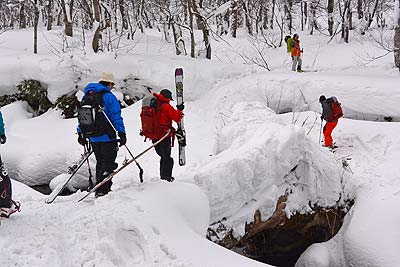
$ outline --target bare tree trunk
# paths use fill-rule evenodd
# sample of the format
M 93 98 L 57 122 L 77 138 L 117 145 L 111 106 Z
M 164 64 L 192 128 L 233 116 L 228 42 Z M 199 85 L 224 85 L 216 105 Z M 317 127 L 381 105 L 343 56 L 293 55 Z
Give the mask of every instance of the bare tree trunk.
M 272 0 L 272 8 L 270 20 L 270 28 L 273 29 L 274 27 L 274 22 L 275 12 L 276 0 Z
M 342 16 L 342 32 L 341 36 L 346 43 L 350 42 L 349 41 L 349 14 L 351 14 L 350 9 L 350 4 L 351 0 L 346 0 L 344 3 L 344 8 Z
M 99 0 L 93 0 L 93 4 L 94 18 L 97 24 L 97 27 L 93 36 L 92 44 L 92 48 L 95 53 L 97 53 L 99 50 L 99 43 L 101 36 L 100 14 L 100 5 Z
M 373 22 L 375 16 L 378 8 L 379 0 L 375 0 L 375 4 L 371 15 L 371 12 L 368 16 L 368 24 L 367 28 L 369 28 L 370 27 L 372 22 Z
M 293 4 L 292 0 L 285 0 L 284 2 L 284 6 L 285 18 L 286 26 L 289 32 L 292 33 L 292 21 L 293 23 L 291 11 L 292 9 L 292 4 Z
M 334 0 L 328 0 L 327 13 L 328 11 L 328 31 L 330 36 L 333 36 L 334 32 L 333 34 L 334 18 L 333 20 L 334 12 Z
M 144 0 L 141 0 L 140 3 L 140 5 L 138 9 L 137 20 L 138 18 L 138 25 L 141 32 L 142 33 L 144 33 L 143 16 L 142 17 L 144 6 Z
M 211 44 L 209 38 L 209 29 L 205 18 L 200 14 L 199 9 L 197 5 L 196 0 L 193 0 L 192 3 L 192 7 L 195 15 L 199 24 L 198 25 L 199 29 L 201 29 L 203 34 L 203 39 L 206 51 L 206 57 L 207 59 L 211 59 Z
M 359 20 L 363 19 L 363 0 L 357 0 L 357 10 L 358 18 Z
M 397 24 L 395 28 L 394 41 L 394 61 L 395 65 L 399 70 L 400 72 L 400 13 L 399 15 L 400 9 L 400 1 L 397 2 L 398 5 L 396 6 L 395 7 L 396 14 L 398 14 L 397 20 L 396 22 Z
M 308 25 L 308 6 L 307 2 L 304 2 L 304 11 L 303 9 L 304 15 L 304 19 L 305 17 L 304 24 L 307 25 Z
M 52 28 L 53 16 L 52 7 L 53 9 L 53 0 L 48 0 L 47 3 L 46 7 L 47 13 L 47 29 L 49 32 Z
M 181 30 L 179 25 L 177 25 L 171 18 L 171 24 L 173 32 L 175 47 L 177 56 L 178 55 L 187 55 L 187 51 L 186 50 L 184 41 L 182 37 L 182 30 Z M 176 16 L 175 19 L 178 20 L 179 18 L 180 17 Z
M 149 18 L 145 9 L 143 9 L 143 12 L 142 10 L 145 19 L 146 25 L 149 29 L 153 29 L 153 26 Z
M 217 34 L 221 36 L 222 36 L 222 35 L 227 33 L 225 28 L 224 25 L 224 19 L 222 15 L 221 14 L 217 14 L 219 15 L 216 15 Z
M 25 11 L 25 3 L 23 0 L 21 3 L 20 1 L 19 16 L 19 28 L 22 29 L 26 28 L 27 26 L 26 16 Z
M 269 28 L 268 27 L 269 20 L 268 13 L 269 10 L 268 5 L 264 5 L 264 2 L 262 2 L 262 6 L 261 8 L 263 24 L 262 28 L 265 29 Z
M 303 2 L 300 3 L 301 7 L 301 30 L 304 31 L 304 18 L 303 14 L 304 14 L 303 6 Z
M 348 23 L 349 27 L 349 30 L 353 30 L 354 28 L 353 29 L 353 24 L 352 15 L 353 13 L 350 8 L 347 15 L 348 16 L 348 20 L 349 24 Z
M 71 19 L 72 19 L 73 5 L 73 0 L 70 1 L 69 4 L 69 9 L 67 10 L 66 4 L 65 0 L 61 0 L 61 8 L 63 13 L 63 17 L 64 27 L 65 25 L 64 31 L 66 35 L 72 37 L 73 35 L 73 27 Z
M 237 36 L 237 31 L 239 24 L 238 26 L 239 21 L 238 14 L 239 13 L 238 8 L 238 2 L 235 0 L 233 0 L 231 3 L 231 33 L 233 38 L 236 38 Z
M 316 5 L 318 5 L 314 2 L 311 2 L 310 7 L 310 22 L 311 28 L 310 35 L 313 35 L 314 29 L 318 29 L 316 19 Z
M 171 43 L 171 40 L 169 34 L 169 26 L 168 28 L 169 24 L 165 22 L 163 24 L 163 28 L 164 38 L 167 43 Z
M 63 13 L 61 8 L 60 10 L 58 10 L 57 18 L 56 22 L 57 21 L 56 25 L 58 26 L 62 26 L 62 23 Z
M 34 54 L 37 54 L 38 47 L 37 46 L 38 36 L 37 32 L 38 28 L 39 14 L 40 16 L 39 12 L 37 0 L 35 0 L 34 3 Z
M 99 0 L 93 0 L 93 6 L 94 20 L 99 23 L 100 23 L 100 5 Z
M 261 2 L 259 9 L 257 13 L 255 29 L 256 29 L 256 34 L 258 34 L 259 30 L 259 29 L 263 28 L 259 25 L 261 24 L 263 19 L 262 20 L 263 16 L 263 10 L 264 8 L 262 3 Z
M 191 51 L 190 53 L 192 58 L 195 58 L 195 39 L 194 35 L 193 14 L 192 9 L 191 0 L 188 0 L 187 3 L 188 10 L 189 16 L 190 36 L 191 42 Z
M 253 35 L 253 31 L 252 26 L 249 15 L 249 11 L 248 7 L 244 1 L 242 1 L 242 4 L 244 12 L 245 20 L 245 24 L 248 30 L 249 35 Z

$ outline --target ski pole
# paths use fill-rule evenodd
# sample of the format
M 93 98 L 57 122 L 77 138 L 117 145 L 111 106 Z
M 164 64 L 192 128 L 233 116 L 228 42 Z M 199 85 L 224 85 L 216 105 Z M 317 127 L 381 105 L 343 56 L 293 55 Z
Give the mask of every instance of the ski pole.
M 136 165 L 139 169 L 139 174 L 140 182 L 143 183 L 143 170 L 132 153 L 131 152 L 126 145 L 125 143 L 124 145 L 125 147 L 131 156 L 134 161 L 135 161 Z M 104 111 L 102 107 L 99 107 L 105 117 L 117 135 L 117 131 L 118 132 L 115 128 L 111 121 L 108 117 Z
M 322 127 L 323 121 L 321 117 L 321 121 L 319 135 L 319 145 L 321 143 L 321 139 Z
M 132 153 L 129 149 L 126 144 L 124 146 L 127 150 L 129 154 L 130 154 L 136 165 L 139 169 L 139 174 L 140 182 L 143 183 L 143 170 Z
M 137 159 L 139 158 L 153 148 L 163 141 L 164 139 L 168 137 L 171 132 L 170 128 L 165 135 L 160 139 L 147 148 L 136 156 L 129 160 L 126 164 L 121 166 L 121 167 L 114 171 L 107 177 L 93 188 L 81 198 L 77 201 L 80 202 L 90 195 L 91 193 L 95 191 L 100 187 L 110 180 L 117 174 L 125 168 L 135 160 L 133 159 Z
M 92 180 L 93 176 L 91 170 L 90 164 L 89 162 L 89 158 L 87 158 L 87 162 L 89 175 L 89 184 L 90 190 L 93 186 L 94 188 L 95 183 L 93 183 L 93 178 Z M 90 143 L 88 143 L 88 144 L 84 146 L 84 152 L 85 154 L 91 150 Z

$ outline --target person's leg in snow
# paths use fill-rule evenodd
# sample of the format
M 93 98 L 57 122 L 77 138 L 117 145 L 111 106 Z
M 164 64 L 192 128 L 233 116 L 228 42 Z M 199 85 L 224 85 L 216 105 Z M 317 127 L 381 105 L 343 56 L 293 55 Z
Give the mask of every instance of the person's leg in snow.
M 96 185 L 102 181 L 119 166 L 115 161 L 117 154 L 118 150 L 118 146 L 117 142 L 106 142 L 100 143 L 92 143 L 92 148 L 95 155 L 96 161 Z M 106 194 L 111 191 L 112 181 L 111 179 L 102 186 L 96 190 L 96 196 L 102 196 Z
M 160 177 L 163 181 L 164 180 L 171 182 L 175 180 L 172 176 L 172 171 L 174 163 L 173 159 L 171 156 L 171 138 L 165 138 L 162 142 L 155 146 L 156 153 L 161 157 L 160 162 Z M 157 140 L 152 141 L 156 143 Z
M 297 61 L 297 57 L 296 56 L 292 56 L 292 71 L 296 71 Z
M 7 218 L 12 214 L 18 211 L 20 211 L 20 203 L 17 201 L 12 200 L 12 192 L 11 181 L 9 177 L 7 172 L 1 164 L 0 169 L 0 217 L 4 217 Z
M 335 122 L 327 122 L 324 127 L 323 130 L 324 138 L 325 142 L 324 146 L 327 147 L 333 147 L 333 139 L 331 135 L 333 130 L 337 125 L 338 122 L 337 121 Z
M 297 72 L 302 72 L 302 60 L 300 56 L 298 57 L 297 58 Z
M 0 207 L 3 208 L 9 208 L 11 207 L 12 199 L 12 193 L 11 182 L 7 172 L 2 165 L 1 167 L 0 165 Z
M 9 216 L 18 211 L 19 213 L 20 211 L 20 206 L 21 206 L 20 202 L 12 200 L 11 201 L 10 206 L 9 208 L 1 207 L 0 210 L 0 217 L 5 218 L 9 218 Z

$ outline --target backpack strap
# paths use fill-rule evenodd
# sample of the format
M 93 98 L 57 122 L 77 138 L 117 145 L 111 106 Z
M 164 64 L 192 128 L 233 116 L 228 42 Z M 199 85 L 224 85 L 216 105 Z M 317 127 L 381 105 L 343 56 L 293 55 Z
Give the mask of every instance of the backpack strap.
M 96 101 L 96 104 L 101 108 L 105 107 L 104 106 L 104 103 L 103 98 L 104 94 L 108 93 L 112 93 L 110 91 L 105 90 L 98 92 L 90 91 L 87 93 L 92 94 Z

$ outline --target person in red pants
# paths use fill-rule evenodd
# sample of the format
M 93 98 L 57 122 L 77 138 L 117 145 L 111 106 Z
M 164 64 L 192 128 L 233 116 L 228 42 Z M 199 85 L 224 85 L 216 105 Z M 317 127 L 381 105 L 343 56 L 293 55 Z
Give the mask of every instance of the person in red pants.
M 327 122 L 326 123 L 323 128 L 324 140 L 324 146 L 327 147 L 334 148 L 333 141 L 333 139 L 331 135 L 333 130 L 337 125 L 338 121 L 339 120 L 334 118 L 333 113 L 329 104 L 325 96 L 321 95 L 319 99 L 319 103 L 320 102 L 322 107 L 322 111 L 321 120 L 325 120 Z

